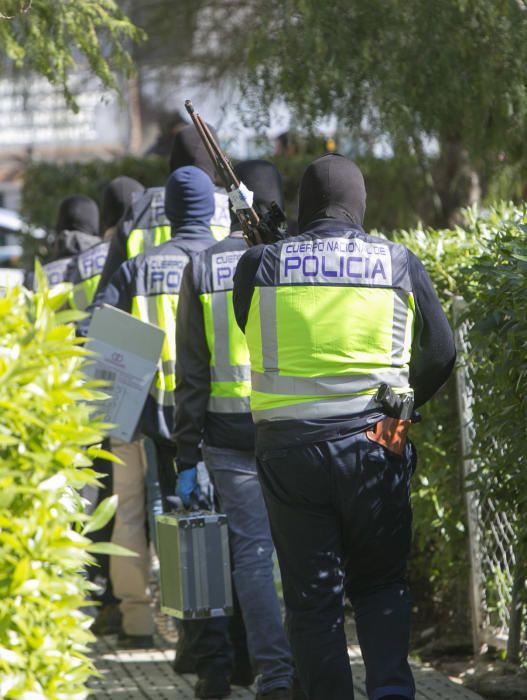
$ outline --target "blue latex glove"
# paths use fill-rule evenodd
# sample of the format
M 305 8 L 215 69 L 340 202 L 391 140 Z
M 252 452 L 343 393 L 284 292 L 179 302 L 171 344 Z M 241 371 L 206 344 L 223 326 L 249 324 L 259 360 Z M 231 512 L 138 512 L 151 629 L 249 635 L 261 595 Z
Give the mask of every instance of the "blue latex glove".
M 198 503 L 200 494 L 200 487 L 197 478 L 197 467 L 192 467 L 182 471 L 178 474 L 176 490 L 176 494 L 181 500 L 185 508 L 189 508 Z

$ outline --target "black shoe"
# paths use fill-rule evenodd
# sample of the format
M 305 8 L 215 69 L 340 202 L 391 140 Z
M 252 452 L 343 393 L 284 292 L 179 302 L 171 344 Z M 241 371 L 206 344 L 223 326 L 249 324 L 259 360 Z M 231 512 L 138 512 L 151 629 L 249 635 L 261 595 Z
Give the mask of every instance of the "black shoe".
M 178 674 L 191 674 L 196 673 L 196 662 L 194 658 L 188 654 L 183 653 L 183 654 L 178 653 L 176 647 L 176 655 L 172 665 L 173 670 Z
M 198 680 L 195 687 L 195 697 L 204 699 L 208 698 L 210 699 L 223 698 L 229 695 L 231 691 L 229 680 L 226 676 L 218 674 L 205 677 Z
M 230 680 L 233 685 L 241 686 L 246 687 L 251 686 L 255 679 L 254 673 L 251 667 L 245 665 L 243 666 L 235 666 L 232 672 Z
M 117 647 L 121 649 L 150 649 L 154 647 L 154 640 L 152 635 L 133 635 L 127 634 L 122 628 L 119 632 L 117 640 Z
M 97 636 L 117 634 L 121 631 L 122 616 L 118 604 L 106 604 L 100 608 L 91 627 L 91 631 Z
M 291 700 L 291 688 L 276 688 L 265 694 L 259 693 L 256 694 L 255 700 Z

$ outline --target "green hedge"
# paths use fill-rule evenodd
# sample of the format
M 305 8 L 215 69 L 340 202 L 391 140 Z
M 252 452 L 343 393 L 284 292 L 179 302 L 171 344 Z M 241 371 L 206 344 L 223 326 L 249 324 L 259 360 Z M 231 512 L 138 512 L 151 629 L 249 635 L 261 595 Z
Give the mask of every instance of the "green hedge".
M 95 384 L 85 381 L 81 366 L 86 354 L 76 339 L 72 322 L 79 312 L 59 311 L 70 291 L 60 286 L 49 290 L 43 289 L 42 271 L 37 269 L 42 291 L 35 294 L 19 288 L 8 291 L 0 302 L 0 698 L 69 700 L 87 697 L 85 682 L 94 669 L 86 655 L 87 645 L 93 638 L 89 630 L 90 618 L 80 610 L 89 594 L 89 585 L 83 572 L 97 546 L 91 546 L 86 534 L 102 526 L 114 511 L 115 498 L 104 502 L 91 517 L 86 516 L 79 492 L 84 485 L 98 483 L 89 458 L 107 454 L 88 446 L 101 442 L 104 426 L 90 419 L 89 401 L 98 396 Z
M 57 163 L 49 162 L 35 162 L 28 167 L 25 173 L 22 193 L 21 212 L 28 222 L 52 232 L 54 228 L 59 204 L 63 198 L 76 194 L 82 194 L 92 197 L 100 206 L 104 188 L 113 178 L 124 175 L 134 178 L 146 187 L 163 185 L 168 176 L 168 165 L 166 159 L 158 157 L 140 158 L 127 156 L 113 160 L 104 160 L 100 159 L 84 162 Z
M 120 175 L 127 175 L 136 179 L 147 187 L 163 185 L 168 177 L 168 164 L 165 158 L 158 157 L 138 158 L 129 156 L 112 161 L 98 160 L 60 164 L 48 162 L 34 162 L 25 173 L 21 207 L 23 216 L 32 224 L 52 232 L 59 203 L 65 197 L 79 192 L 89 196 L 100 204 L 104 187 L 111 179 Z M 384 159 L 365 156 L 358 160 L 368 185 L 368 203 L 365 226 L 386 231 L 416 225 L 419 220 L 429 220 L 434 214 L 430 191 L 418 163 L 411 157 Z M 319 149 L 305 154 L 269 157 L 282 172 L 287 213 L 291 217 L 296 217 L 298 184 L 305 168 L 316 157 L 325 153 L 322 143 Z
M 526 536 L 527 471 L 525 461 L 525 431 L 527 424 L 527 402 L 525 391 L 527 372 L 527 321 L 526 317 L 527 263 L 526 208 L 502 204 L 483 212 L 465 211 L 465 227 L 448 230 L 419 230 L 397 233 L 393 237 L 414 251 L 426 266 L 445 309 L 453 324 L 453 303 L 456 297 L 463 297 L 467 303 L 465 318 L 469 327 L 468 340 L 472 349 L 469 356 L 457 358 L 467 366 L 476 390 L 474 401 L 474 457 L 477 464 L 473 485 L 485 496 L 490 496 L 498 510 L 506 513 L 515 527 L 518 566 L 524 571 L 527 558 Z M 414 483 L 415 539 L 416 554 L 412 563 L 412 578 L 419 580 L 423 575 L 431 584 L 429 593 L 443 614 L 443 622 L 450 620 L 459 632 L 461 622 L 468 622 L 468 564 L 464 496 L 461 477 L 460 427 L 456 404 L 455 381 L 453 377 L 442 390 L 423 410 L 424 421 L 411 430 L 418 449 L 419 464 Z M 487 580 L 486 585 L 492 590 L 495 581 Z

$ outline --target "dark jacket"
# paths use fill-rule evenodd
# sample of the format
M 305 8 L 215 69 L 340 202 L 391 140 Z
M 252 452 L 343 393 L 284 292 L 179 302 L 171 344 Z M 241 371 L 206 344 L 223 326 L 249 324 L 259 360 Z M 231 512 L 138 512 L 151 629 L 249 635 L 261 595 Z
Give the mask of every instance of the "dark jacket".
M 254 451 L 254 426 L 250 412 L 232 413 L 218 413 L 207 409 L 210 392 L 210 355 L 205 332 L 203 308 L 198 295 L 213 292 L 213 256 L 247 250 L 247 245 L 240 232 L 234 232 L 227 238 L 197 255 L 193 255 L 184 275 L 179 301 L 176 329 L 176 396 L 177 412 L 175 436 L 180 467 L 195 464 L 200 458 L 199 446 L 203 438 L 206 445 L 245 451 Z M 228 286 L 223 286 L 224 291 L 232 287 L 232 278 Z

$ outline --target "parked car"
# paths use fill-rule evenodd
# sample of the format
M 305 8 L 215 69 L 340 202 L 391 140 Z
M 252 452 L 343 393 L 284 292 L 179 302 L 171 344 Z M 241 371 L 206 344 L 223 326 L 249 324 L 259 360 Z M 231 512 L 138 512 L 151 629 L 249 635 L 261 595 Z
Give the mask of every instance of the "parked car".
M 0 287 L 12 286 L 22 282 L 24 274 L 22 267 L 22 259 L 24 251 L 24 240 L 27 235 L 33 238 L 41 238 L 46 235 L 43 230 L 30 228 L 18 213 L 12 210 L 0 207 Z

